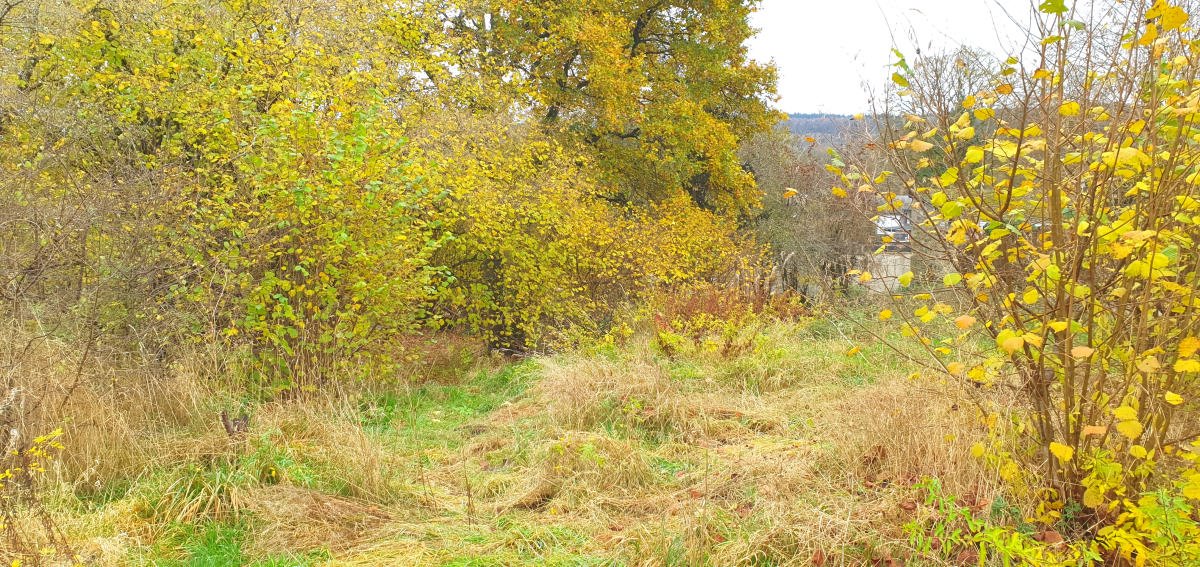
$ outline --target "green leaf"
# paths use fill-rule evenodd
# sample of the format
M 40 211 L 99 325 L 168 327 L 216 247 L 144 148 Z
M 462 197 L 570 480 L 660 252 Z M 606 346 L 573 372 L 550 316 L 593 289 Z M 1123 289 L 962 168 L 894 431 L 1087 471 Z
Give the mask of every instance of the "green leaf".
M 957 201 L 948 201 L 941 206 L 940 210 L 944 218 L 948 220 L 952 220 L 962 215 L 963 209 L 961 204 Z
M 1065 0 L 1045 0 L 1038 6 L 1038 10 L 1043 13 L 1050 14 L 1060 14 L 1065 13 L 1068 9 L 1065 4 Z

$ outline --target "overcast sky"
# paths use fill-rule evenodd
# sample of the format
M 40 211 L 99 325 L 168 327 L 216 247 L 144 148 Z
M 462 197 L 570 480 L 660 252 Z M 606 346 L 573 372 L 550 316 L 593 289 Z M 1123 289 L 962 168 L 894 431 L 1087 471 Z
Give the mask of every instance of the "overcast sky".
M 1032 0 L 763 0 L 760 11 L 753 18 L 752 24 L 761 31 L 749 44 L 754 59 L 765 61 L 774 60 L 779 70 L 779 109 L 789 112 L 821 112 L 851 114 L 869 110 L 866 83 L 879 88 L 892 73 L 888 66 L 895 60 L 890 49 L 896 45 L 910 57 L 918 46 L 925 52 L 935 52 L 952 45 L 971 45 L 1003 56 L 1017 52 L 1016 26 L 1010 17 L 1027 22 Z

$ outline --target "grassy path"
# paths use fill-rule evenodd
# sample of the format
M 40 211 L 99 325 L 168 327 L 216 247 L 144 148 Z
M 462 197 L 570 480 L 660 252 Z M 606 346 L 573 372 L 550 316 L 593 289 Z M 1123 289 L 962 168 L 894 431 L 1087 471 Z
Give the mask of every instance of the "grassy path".
M 919 514 L 912 484 L 933 475 L 959 493 L 984 496 L 983 475 L 968 457 L 973 417 L 937 388 L 918 387 L 906 378 L 911 371 L 878 346 L 852 357 L 845 356 L 846 340 L 813 324 L 770 328 L 743 354 L 724 357 L 701 347 L 675 357 L 628 351 L 537 359 L 468 374 L 466 378 L 408 388 L 311 401 L 255 405 L 247 438 L 232 443 L 199 422 L 167 431 L 142 432 L 174 455 L 119 490 L 58 504 L 64 527 L 86 542 L 84 550 L 96 563 L 178 565 L 692 565 L 883 564 L 908 552 L 903 525 Z

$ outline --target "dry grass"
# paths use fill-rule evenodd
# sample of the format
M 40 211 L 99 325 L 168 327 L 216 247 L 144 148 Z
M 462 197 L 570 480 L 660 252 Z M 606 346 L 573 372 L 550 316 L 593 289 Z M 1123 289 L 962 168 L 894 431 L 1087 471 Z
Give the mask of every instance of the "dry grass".
M 471 558 L 498 564 L 734 565 L 739 564 L 852 564 L 903 557 L 908 551 L 901 525 L 913 518 L 914 482 L 936 476 L 950 492 L 984 502 L 999 491 L 995 475 L 969 456 L 970 446 L 983 435 L 972 408 L 952 396 L 953 388 L 932 382 L 911 383 L 903 366 L 863 364 L 846 358 L 840 339 L 805 336 L 792 327 L 771 328 L 752 350 L 732 359 L 701 350 L 669 360 L 644 351 L 608 357 L 558 356 L 527 365 L 529 390 L 482 378 L 418 388 L 348 391 L 284 402 L 252 404 L 249 431 L 231 440 L 214 414 L 232 400 L 205 360 L 162 372 L 126 371 L 121 384 L 113 386 L 115 367 L 95 366 L 58 415 L 71 417 L 54 513 L 91 563 L 113 564 L 195 554 L 177 534 L 182 524 L 240 526 L 244 558 L 311 557 L 302 562 L 338 565 L 436 565 Z M 95 507 L 78 499 L 123 482 L 131 489 Z M 73 373 L 49 364 L 37 376 L 60 384 Z M 47 412 L 25 427 L 46 427 L 56 418 Z M 53 360 L 55 345 L 47 343 L 38 359 Z M 362 402 L 397 395 L 393 405 Z
M 353 547 L 367 533 L 389 519 L 389 513 L 380 506 L 359 500 L 333 496 L 313 490 L 286 485 L 277 485 L 257 489 L 249 495 L 250 509 L 261 523 L 254 533 L 250 548 L 252 555 L 263 556 L 327 549 L 335 553 Z

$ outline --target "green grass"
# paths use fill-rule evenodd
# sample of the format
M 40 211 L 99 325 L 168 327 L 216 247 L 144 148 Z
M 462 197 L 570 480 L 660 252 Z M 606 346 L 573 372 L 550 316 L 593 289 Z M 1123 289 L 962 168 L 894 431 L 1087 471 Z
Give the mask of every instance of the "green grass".
M 436 384 L 418 385 L 407 391 L 388 392 L 365 397 L 359 404 L 362 425 L 369 430 L 382 434 L 417 433 L 422 443 L 451 442 L 455 441 L 454 429 L 493 410 L 501 404 L 518 397 L 524 393 L 536 371 L 536 364 L 531 361 L 505 366 L 496 371 L 483 371 L 461 384 L 446 385 Z

